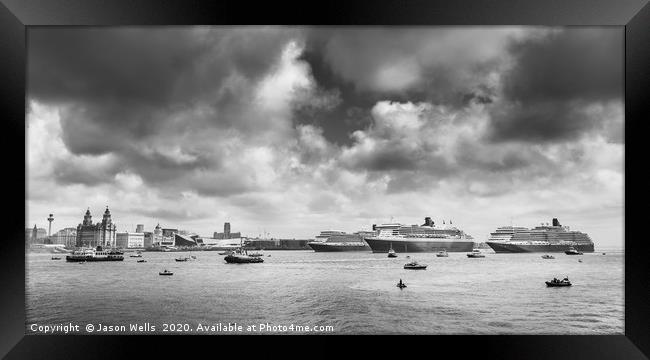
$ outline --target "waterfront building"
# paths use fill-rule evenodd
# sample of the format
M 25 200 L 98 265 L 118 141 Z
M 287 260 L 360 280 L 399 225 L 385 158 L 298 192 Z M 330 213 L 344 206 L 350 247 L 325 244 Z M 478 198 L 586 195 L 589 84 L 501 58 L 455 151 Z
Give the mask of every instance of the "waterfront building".
M 153 245 L 153 233 L 151 232 L 144 232 L 144 247 L 147 248 L 152 247 Z
M 175 246 L 197 246 L 198 244 L 196 240 L 196 238 L 193 238 L 186 234 L 182 234 L 178 233 L 174 235 Z
M 152 246 L 174 246 L 175 242 L 175 235 L 174 235 L 177 231 L 177 229 L 162 229 L 159 223 L 155 228 L 153 233 L 152 240 Z
M 92 217 L 89 209 L 86 211 L 83 222 L 77 226 L 77 238 L 76 245 L 79 247 L 95 247 L 100 245 L 104 247 L 116 247 L 116 224 L 112 222 L 110 210 L 107 206 L 103 216 L 102 221 L 95 224 L 92 223 Z
M 38 228 L 35 223 L 34 228 L 26 228 L 26 243 L 31 245 L 32 244 L 42 244 L 46 243 L 48 237 L 47 232 L 44 228 Z
M 70 228 L 65 228 L 58 231 L 50 237 L 50 244 L 56 244 L 63 245 L 70 248 L 76 246 L 76 240 L 77 232 L 76 228 L 68 227 Z
M 136 232 L 124 232 L 116 234 L 116 246 L 120 248 L 141 248 L 145 247 L 145 240 L 144 242 L 145 235 L 144 233 Z
M 225 222 L 224 225 L 224 231 L 223 233 L 215 232 L 213 234 L 213 239 L 234 239 L 241 238 L 241 233 L 239 232 L 232 233 L 231 231 L 231 227 L 229 222 Z
M 163 228 L 162 231 L 162 235 L 165 237 L 172 237 L 175 235 L 173 234 L 179 233 L 179 231 L 178 229 L 170 228 Z

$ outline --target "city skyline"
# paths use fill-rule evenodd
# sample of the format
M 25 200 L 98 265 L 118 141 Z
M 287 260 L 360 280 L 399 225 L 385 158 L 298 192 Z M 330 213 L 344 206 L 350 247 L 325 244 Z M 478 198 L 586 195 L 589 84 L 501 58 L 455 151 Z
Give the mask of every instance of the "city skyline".
M 109 205 L 119 233 L 124 225 L 169 226 L 210 236 L 226 222 L 246 236 L 268 233 L 277 238 L 312 238 L 323 230 L 359 231 L 390 220 L 419 225 L 427 215 L 438 224 L 449 220 L 480 242 L 498 227 L 512 224 L 531 228 L 557 217 L 562 224 L 589 234 L 598 247 L 623 247 L 623 29 L 614 28 L 470 27 L 368 27 L 364 28 L 312 27 L 253 27 L 125 28 L 30 29 L 28 60 L 27 159 L 27 226 L 47 227 L 47 216 L 54 214 L 53 230 L 78 226 L 87 207 L 97 216 Z

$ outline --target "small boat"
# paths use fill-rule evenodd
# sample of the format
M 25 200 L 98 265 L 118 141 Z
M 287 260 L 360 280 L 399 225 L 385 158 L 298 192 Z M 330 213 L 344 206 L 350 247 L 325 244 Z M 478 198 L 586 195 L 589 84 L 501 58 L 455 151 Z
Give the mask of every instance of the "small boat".
M 443 250 L 438 252 L 436 255 L 438 257 L 448 257 L 448 253 L 443 248 Z
M 397 256 L 397 255 L 393 248 L 392 249 L 392 245 L 391 243 L 390 249 L 389 249 L 387 257 L 392 258 L 396 258 Z
M 271 254 L 268 254 L 267 257 L 271 257 Z
M 413 261 L 404 265 L 404 269 L 421 270 L 423 270 L 427 268 L 427 265 L 425 264 L 420 264 L 416 262 L 418 261 Z
M 264 254 L 260 252 L 250 252 L 249 251 L 248 256 L 255 257 L 260 257 L 264 256 Z
M 401 289 L 405 288 L 406 287 L 408 286 L 404 283 L 403 283 L 401 279 L 400 280 L 397 284 L 396 286 Z
M 546 254 L 541 256 L 543 259 L 555 259 L 555 257 L 551 255 Z
M 137 260 L 137 263 L 144 263 L 147 261 L 143 259 L 140 260 Z
M 59 260 L 62 258 L 60 257 L 53 256 L 51 259 L 52 260 Z
M 606 255 L 605 251 L 604 253 L 603 251 L 602 255 Z
M 563 278 L 565 279 L 560 280 L 556 278 L 550 281 L 546 281 L 545 284 L 546 282 L 547 287 L 559 287 L 572 286 L 571 282 L 569 281 L 568 277 Z
M 159 272 L 159 275 L 173 275 L 173 272 L 170 271 L 166 269 L 162 272 Z
M 247 251 L 241 247 L 230 254 L 223 259 L 228 263 L 261 263 L 265 260 L 261 257 L 255 257 L 248 255 Z
M 192 255 L 191 258 L 193 259 L 197 259 L 196 256 Z
M 582 263 L 582 259 L 579 259 L 578 262 Z
M 180 258 L 175 258 L 175 261 L 180 262 L 184 262 L 189 260 L 190 259 L 186 257 L 182 258 L 184 257 L 178 257 Z
M 570 247 L 569 250 L 565 251 L 565 254 L 570 255 L 584 255 L 582 254 L 584 253 L 580 252 L 573 247 Z
M 482 254 L 479 249 L 474 249 L 471 253 L 467 253 L 467 257 L 470 258 L 483 258 L 486 256 Z
M 142 256 L 141 252 L 138 251 L 136 254 L 130 255 L 130 257 L 135 258 L 141 258 Z

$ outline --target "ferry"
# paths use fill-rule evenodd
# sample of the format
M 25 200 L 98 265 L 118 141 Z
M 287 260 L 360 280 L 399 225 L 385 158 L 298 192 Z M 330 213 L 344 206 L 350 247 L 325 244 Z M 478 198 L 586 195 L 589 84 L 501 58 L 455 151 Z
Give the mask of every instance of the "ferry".
M 461 230 L 453 226 L 450 220 L 448 225 L 443 221 L 443 225 L 436 225 L 430 217 L 426 217 L 423 225 L 405 225 L 398 223 L 394 223 L 378 225 L 373 225 L 373 230 L 377 231 L 377 235 L 363 237 L 374 253 L 387 253 L 391 247 L 397 252 L 438 252 L 444 250 L 451 252 L 462 252 L 471 251 L 475 245 L 472 236 L 466 234 Z
M 66 261 L 71 262 L 85 262 L 108 261 L 123 261 L 124 257 L 121 252 L 112 249 L 110 250 L 104 250 L 102 246 L 98 246 L 94 249 L 90 248 L 81 248 L 76 250 L 70 255 L 66 255 Z

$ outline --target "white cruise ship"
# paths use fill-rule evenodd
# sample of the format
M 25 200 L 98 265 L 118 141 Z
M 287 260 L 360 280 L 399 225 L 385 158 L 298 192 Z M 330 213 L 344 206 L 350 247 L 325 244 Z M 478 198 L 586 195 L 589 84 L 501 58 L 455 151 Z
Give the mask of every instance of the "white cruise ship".
M 454 226 L 450 220 L 449 224 L 437 225 L 432 221 L 430 217 L 426 217 L 424 225 L 405 225 L 397 223 L 391 224 L 373 225 L 373 229 L 378 231 L 377 235 L 364 238 L 374 253 L 383 253 L 388 252 L 391 248 L 398 252 L 438 252 L 444 250 L 448 252 L 465 252 L 472 251 L 474 244 L 473 238 Z
M 552 224 L 543 224 L 534 228 L 529 229 L 514 231 L 509 239 L 504 240 L 505 236 L 498 236 L 496 241 L 489 240 L 487 243 L 495 252 L 500 253 L 543 252 L 563 252 L 573 248 L 582 252 L 594 252 L 594 243 L 587 234 L 577 231 L 572 231 L 566 226 L 562 226 L 559 222 L 557 218 L 552 218 Z M 493 235 L 498 232 L 499 228 Z
M 526 227 L 514 226 L 504 226 L 496 229 L 494 232 L 490 233 L 490 238 L 489 236 L 488 241 L 493 242 L 503 242 L 510 241 L 515 234 L 519 232 L 526 232 L 530 230 Z

